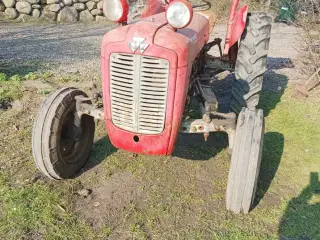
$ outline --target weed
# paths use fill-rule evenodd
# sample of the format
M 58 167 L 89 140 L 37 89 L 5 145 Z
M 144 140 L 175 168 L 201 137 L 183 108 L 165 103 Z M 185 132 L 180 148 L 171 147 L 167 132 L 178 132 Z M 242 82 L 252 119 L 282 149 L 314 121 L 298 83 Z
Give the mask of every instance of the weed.
M 19 82 L 23 80 L 23 78 L 19 75 L 14 75 L 10 77 L 9 80 L 10 81 Z
M 101 231 L 102 233 L 102 238 L 106 238 L 110 236 L 111 235 L 113 231 L 111 227 L 103 227 Z
M 41 89 L 40 91 L 39 89 L 39 93 L 43 95 L 47 95 L 47 94 L 51 93 L 52 90 L 46 89 Z
M 141 224 L 137 223 L 133 224 L 130 225 L 130 230 L 135 240 L 136 239 L 143 240 L 147 239 L 147 234 L 143 231 L 142 226 Z
M 25 79 L 28 80 L 36 80 L 38 78 L 37 74 L 33 72 L 29 72 L 29 73 L 25 75 Z
M 53 75 L 53 73 L 49 72 L 43 72 L 41 75 L 41 78 L 42 76 L 43 80 L 46 80 L 52 77 Z
M 0 82 L 8 80 L 7 79 L 7 75 L 5 73 L 1 73 L 0 71 Z
M 0 82 L 0 109 L 7 109 L 10 105 L 10 104 L 13 100 L 21 98 L 22 94 L 21 86 L 19 81 L 9 80 L 11 81 L 8 81 Z

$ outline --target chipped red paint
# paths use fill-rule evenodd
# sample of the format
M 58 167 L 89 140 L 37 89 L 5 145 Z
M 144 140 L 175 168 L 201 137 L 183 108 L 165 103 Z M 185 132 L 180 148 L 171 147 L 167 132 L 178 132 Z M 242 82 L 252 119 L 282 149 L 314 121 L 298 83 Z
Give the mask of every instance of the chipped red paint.
M 246 24 L 246 20 L 247 16 L 248 6 L 246 5 L 244 6 L 238 10 L 234 19 L 234 23 L 232 27 L 232 34 L 230 40 L 230 47 L 234 45 L 240 38 L 245 28 Z
M 102 73 L 103 101 L 104 105 L 105 121 L 110 140 L 115 147 L 129 151 L 142 154 L 163 155 L 167 155 L 172 153 L 183 114 L 189 82 L 189 78 L 192 66 L 192 61 L 196 58 L 203 46 L 209 39 L 209 25 L 207 19 L 199 14 L 195 13 L 193 19 L 187 28 L 177 31 L 168 26 L 164 13 L 160 13 L 137 23 L 117 28 L 105 34 L 102 42 L 101 63 Z M 144 43 L 149 44 L 148 48 L 144 51 L 143 55 L 166 59 L 169 61 L 170 66 L 166 113 L 165 124 L 163 132 L 157 135 L 153 135 L 137 134 L 120 129 L 113 124 L 111 119 L 110 96 L 109 61 L 109 57 L 112 52 L 126 53 L 133 54 L 128 44 L 135 37 L 142 37 L 146 39 Z M 139 137 L 139 143 L 133 140 L 134 135 Z M 137 51 L 136 54 L 141 54 Z

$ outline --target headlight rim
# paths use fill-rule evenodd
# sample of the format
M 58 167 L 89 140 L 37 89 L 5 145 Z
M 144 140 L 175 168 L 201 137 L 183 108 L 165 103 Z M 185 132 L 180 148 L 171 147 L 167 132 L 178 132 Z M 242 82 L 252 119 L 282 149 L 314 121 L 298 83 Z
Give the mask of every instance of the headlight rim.
M 103 13 L 109 20 L 114 22 L 119 23 L 127 21 L 127 16 L 129 12 L 129 4 L 127 0 L 112 0 L 114 1 L 118 1 L 118 3 L 121 7 L 122 9 L 122 13 L 120 17 L 116 19 L 112 19 L 109 17 L 108 16 L 107 11 L 111 11 L 106 9 L 107 1 L 111 1 L 109 0 L 104 0 L 103 5 Z M 111 10 L 113 9 L 112 7 Z
M 175 0 L 171 2 L 170 3 L 168 7 L 167 7 L 165 15 L 169 25 L 172 27 L 176 29 L 180 29 L 184 28 L 188 26 L 192 20 L 193 16 L 193 11 L 192 6 L 188 1 L 184 0 Z M 188 11 L 190 16 L 188 22 L 187 22 L 183 25 L 179 26 L 175 26 L 170 23 L 168 16 L 168 10 L 175 4 L 181 4 L 185 6 Z

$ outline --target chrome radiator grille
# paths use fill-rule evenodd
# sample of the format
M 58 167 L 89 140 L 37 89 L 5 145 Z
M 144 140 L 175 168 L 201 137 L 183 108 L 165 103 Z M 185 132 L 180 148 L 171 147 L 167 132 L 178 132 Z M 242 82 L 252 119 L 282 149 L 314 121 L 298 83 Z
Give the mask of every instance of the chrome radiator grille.
M 131 54 L 112 53 L 110 57 L 110 89 L 112 122 L 118 127 L 125 130 L 136 133 L 149 134 L 158 134 L 163 131 L 165 118 L 169 72 L 169 62 L 164 59 Z

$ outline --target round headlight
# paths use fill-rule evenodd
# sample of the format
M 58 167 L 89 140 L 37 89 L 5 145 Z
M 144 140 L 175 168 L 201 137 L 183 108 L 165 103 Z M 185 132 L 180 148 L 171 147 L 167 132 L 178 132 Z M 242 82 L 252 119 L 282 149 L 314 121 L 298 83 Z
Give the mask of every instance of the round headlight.
M 106 17 L 110 20 L 116 22 L 122 22 L 127 20 L 128 10 L 129 12 L 129 6 L 127 0 L 104 0 L 103 5 L 103 12 Z
M 170 3 L 166 12 L 166 17 L 168 22 L 172 27 L 177 28 L 177 29 L 186 27 L 190 22 L 191 22 L 193 13 L 191 4 L 188 2 L 184 0 L 177 0 Z

